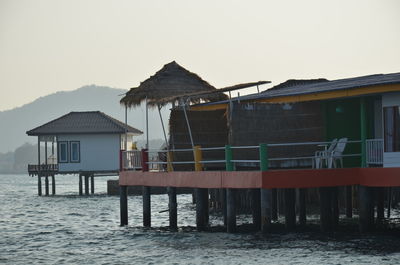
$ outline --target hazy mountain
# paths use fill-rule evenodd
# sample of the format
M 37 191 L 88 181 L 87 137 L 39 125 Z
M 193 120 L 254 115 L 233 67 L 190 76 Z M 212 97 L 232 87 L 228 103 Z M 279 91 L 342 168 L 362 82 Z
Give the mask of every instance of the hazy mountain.
M 27 131 L 68 113 L 72 111 L 94 111 L 99 110 L 121 121 L 125 121 L 125 109 L 119 103 L 121 96 L 127 90 L 93 85 L 85 86 L 73 91 L 58 92 L 50 95 L 39 98 L 33 102 L 14 109 L 0 112 L 0 122 L 1 126 L 0 135 L 0 153 L 5 153 L 14 150 L 26 142 L 33 143 L 37 143 L 37 137 L 30 137 L 26 135 Z M 156 109 L 149 109 L 149 139 L 164 139 L 158 111 Z M 140 107 L 128 110 L 128 123 L 132 126 L 145 132 L 145 109 L 143 105 Z M 163 115 L 164 123 L 168 129 L 169 108 L 165 107 L 162 111 Z M 138 140 L 145 140 L 145 135 L 138 137 Z

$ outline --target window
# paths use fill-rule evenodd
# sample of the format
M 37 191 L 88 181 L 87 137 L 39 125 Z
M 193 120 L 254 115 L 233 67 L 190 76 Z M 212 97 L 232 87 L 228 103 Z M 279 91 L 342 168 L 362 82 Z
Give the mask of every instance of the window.
M 70 160 L 71 163 L 79 163 L 80 161 L 80 142 L 78 141 L 71 141 L 70 144 L 70 150 L 71 155 Z
M 68 163 L 68 142 L 64 141 L 59 141 L 58 144 L 58 162 L 61 163 Z
M 384 146 L 385 152 L 400 152 L 400 108 L 399 106 L 395 106 L 393 107 L 384 107 L 383 109 L 384 123 Z

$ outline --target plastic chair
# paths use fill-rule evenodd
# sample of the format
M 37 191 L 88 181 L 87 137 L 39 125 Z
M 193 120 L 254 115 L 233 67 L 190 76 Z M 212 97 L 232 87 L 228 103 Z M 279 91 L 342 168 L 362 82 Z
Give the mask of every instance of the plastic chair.
M 341 138 L 337 143 L 336 147 L 334 149 L 331 153 L 328 158 L 328 167 L 332 169 L 332 165 L 335 168 L 337 168 L 337 161 L 340 161 L 341 167 L 343 167 L 343 156 L 342 156 L 348 140 L 347 138 Z
M 322 168 L 323 166 L 323 164 L 324 160 L 327 167 L 328 165 L 328 159 L 330 155 L 336 146 L 338 142 L 338 139 L 336 138 L 334 139 L 333 139 L 331 143 L 327 149 L 322 151 L 316 151 L 314 156 L 315 168 Z M 314 163 L 313 166 L 314 168 Z

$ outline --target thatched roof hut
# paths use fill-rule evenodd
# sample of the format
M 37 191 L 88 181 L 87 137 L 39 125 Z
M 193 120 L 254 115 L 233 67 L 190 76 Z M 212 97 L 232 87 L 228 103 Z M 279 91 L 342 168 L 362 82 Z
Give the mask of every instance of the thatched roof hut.
M 121 99 L 120 103 L 129 107 L 133 107 L 138 105 L 147 98 L 149 106 L 154 106 L 166 104 L 165 98 L 168 98 L 172 96 L 183 96 L 190 94 L 209 91 L 209 92 L 213 92 L 217 89 L 211 85 L 196 74 L 188 71 L 174 61 L 163 66 L 163 68 L 154 75 L 144 81 L 137 87 L 133 88 Z M 197 103 L 201 100 L 208 102 L 228 99 L 226 95 L 222 93 L 212 94 L 208 94 L 197 97 L 190 98 L 190 102 Z

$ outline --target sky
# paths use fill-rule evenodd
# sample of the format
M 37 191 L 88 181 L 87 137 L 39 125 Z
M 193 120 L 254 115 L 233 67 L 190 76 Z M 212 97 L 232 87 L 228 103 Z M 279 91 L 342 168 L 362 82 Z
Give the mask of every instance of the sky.
M 93 84 L 128 89 L 136 86 L 160 69 L 165 64 L 174 60 L 187 69 L 196 73 L 211 84 L 218 88 L 246 82 L 265 80 L 272 81 L 271 85 L 260 88 L 265 89 L 289 79 L 325 78 L 335 79 L 381 73 L 400 72 L 400 0 L 302 0 L 259 1 L 211 0 L 194 1 L 188 0 L 129 1 L 117 0 L 0 0 L 0 111 L 14 108 L 30 102 L 39 97 L 63 90 L 73 90 L 85 85 Z M 240 93 L 255 93 L 254 88 Z

